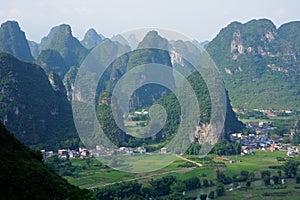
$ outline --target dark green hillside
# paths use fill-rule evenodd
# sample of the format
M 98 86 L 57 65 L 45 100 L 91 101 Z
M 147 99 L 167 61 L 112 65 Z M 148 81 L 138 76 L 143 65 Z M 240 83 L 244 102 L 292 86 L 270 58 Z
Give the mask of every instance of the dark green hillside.
M 97 117 L 101 125 L 104 132 L 110 140 L 111 141 L 118 146 L 122 146 L 128 139 L 128 135 L 118 127 L 114 118 L 111 107 L 111 96 L 109 92 L 105 91 L 103 91 L 100 96 L 99 99 L 97 107 Z M 119 116 L 119 122 L 121 122 L 121 116 Z
M 234 22 L 222 29 L 218 35 L 209 43 L 207 50 L 220 70 L 225 82 L 226 88 L 228 89 L 230 98 L 234 107 L 251 108 L 268 108 L 272 107 L 276 109 L 299 109 L 300 105 L 300 83 L 299 62 L 298 58 L 299 54 L 300 40 L 299 23 L 296 22 L 283 25 L 277 30 L 275 26 L 270 20 L 264 19 L 250 21 L 244 24 Z
M 66 180 L 62 178 L 42 162 L 42 156 L 40 152 L 31 150 L 20 142 L 0 123 L 0 172 L 0 198 L 3 199 L 15 200 L 24 199 L 38 199 L 42 200 L 65 199 L 93 199 L 93 194 L 87 190 L 82 190 L 69 184 Z
M 165 108 L 168 114 L 167 120 L 165 125 L 163 129 L 158 134 L 159 137 L 164 138 L 168 138 L 174 134 L 177 130 L 180 123 L 180 117 L 181 113 L 179 103 L 174 93 L 169 94 L 160 99 L 156 102 L 161 105 Z M 195 72 L 188 77 L 188 80 L 196 94 L 199 104 L 199 109 L 201 113 L 200 116 L 200 124 L 206 124 L 210 122 L 211 112 L 211 102 L 208 90 L 206 85 L 203 79 L 199 73 Z M 244 126 L 237 118 L 231 107 L 230 102 L 227 95 L 227 109 L 225 123 L 225 131 L 224 129 L 225 134 L 235 132 L 241 131 L 244 127 Z M 178 88 L 181 90 L 184 88 Z
M 58 26 L 49 43 L 48 49 L 52 49 L 58 51 L 64 60 L 67 67 L 75 66 L 79 67 L 81 63 L 87 54 L 88 50 L 82 46 L 80 42 L 74 36 L 73 38 L 71 27 L 68 25 L 63 24 L 59 26 Z
M 68 68 L 65 63 L 64 60 L 59 53 L 55 50 L 47 49 L 48 50 L 43 50 L 37 58 L 37 64 L 41 66 L 48 75 L 51 72 L 53 72 L 57 74 L 63 79 L 64 74 L 68 71 Z
M 54 148 L 57 143 L 63 141 L 77 137 L 75 126 L 73 121 L 71 107 L 66 97 L 65 89 L 57 75 L 53 74 L 48 77 L 45 74 L 42 68 L 37 65 L 23 62 L 6 53 L 0 53 L 0 60 L 0 119 L 10 131 L 14 132 L 15 136 L 20 140 L 26 144 L 38 148 Z

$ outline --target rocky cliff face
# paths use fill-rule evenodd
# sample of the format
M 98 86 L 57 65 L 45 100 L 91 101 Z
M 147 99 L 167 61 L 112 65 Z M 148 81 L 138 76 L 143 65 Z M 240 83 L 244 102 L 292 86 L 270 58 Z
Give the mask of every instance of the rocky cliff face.
M 12 54 L 13 55 L 17 58 L 21 60 L 28 61 L 34 61 L 34 60 L 31 54 L 25 34 L 20 28 L 18 23 L 14 21 L 8 21 L 2 24 L 1 23 L 0 34 L 0 51 Z

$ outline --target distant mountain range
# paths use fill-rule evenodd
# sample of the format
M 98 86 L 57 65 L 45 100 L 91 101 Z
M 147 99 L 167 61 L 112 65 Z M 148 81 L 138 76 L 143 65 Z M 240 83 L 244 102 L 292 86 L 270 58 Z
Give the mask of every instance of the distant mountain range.
M 180 72 L 190 74 L 192 70 L 187 62 L 184 62 L 176 52 L 195 54 L 199 53 L 192 44 L 199 42 L 169 41 L 162 37 L 154 31 L 148 32 L 142 40 L 133 35 L 126 37 L 117 35 L 110 39 L 104 37 L 93 29 L 88 30 L 82 42 L 72 35 L 72 31 L 69 25 L 63 24 L 52 28 L 47 36 L 43 37 L 40 43 L 27 40 L 24 33 L 20 28 L 17 22 L 9 21 L 2 24 L 0 30 L 0 51 L 5 52 L 0 54 L 0 101 L 1 105 L 0 114 L 0 119 L 9 129 L 15 133 L 17 138 L 30 145 L 42 144 L 53 148 L 56 142 L 76 137 L 76 131 L 73 121 L 70 100 L 75 96 L 80 98 L 80 94 L 74 94 L 74 83 L 79 68 L 86 55 L 96 46 L 101 44 L 104 57 L 113 51 L 132 50 L 131 47 L 136 47 L 140 50 L 126 54 L 115 61 L 104 74 L 99 84 L 97 92 L 99 96 L 104 91 L 111 91 L 119 79 L 129 70 L 138 65 L 145 63 L 159 63 L 175 68 Z M 244 24 L 233 22 L 225 28 L 210 42 L 206 42 L 202 44 L 207 50 L 217 65 L 224 80 L 233 107 L 248 108 L 270 108 L 299 110 L 300 100 L 299 58 L 300 54 L 300 22 L 293 22 L 285 24 L 277 29 L 271 21 L 264 19 L 260 20 L 253 20 Z M 159 86 L 144 86 L 135 92 L 131 100 L 131 110 L 149 106 L 170 92 Z M 162 47 L 167 46 L 175 51 L 167 52 L 150 49 L 146 50 L 142 47 L 157 43 Z M 230 105 L 228 105 L 228 111 L 230 115 L 228 124 L 238 124 Z M 165 76 L 173 82 L 173 76 Z M 46 145 L 44 141 L 52 141 Z M 229 128 L 228 132 L 235 130 Z

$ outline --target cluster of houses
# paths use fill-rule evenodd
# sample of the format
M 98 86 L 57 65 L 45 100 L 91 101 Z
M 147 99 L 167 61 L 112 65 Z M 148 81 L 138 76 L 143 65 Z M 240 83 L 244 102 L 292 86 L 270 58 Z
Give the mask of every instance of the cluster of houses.
M 268 110 L 261 109 L 263 110 L 254 109 L 254 111 L 258 111 L 270 117 L 282 116 L 283 114 L 288 115 L 292 114 L 292 111 L 290 110 L 278 110 L 276 111 L 272 109 L 266 109 Z
M 248 134 L 244 135 L 241 133 L 237 133 L 231 134 L 231 141 L 233 141 L 241 143 L 242 147 L 241 148 L 241 154 L 244 155 L 251 155 L 254 148 L 255 149 L 259 149 L 263 150 L 268 151 L 282 150 L 287 151 L 287 156 L 292 157 L 296 155 L 300 154 L 298 148 L 291 147 L 291 145 L 289 144 L 282 144 L 279 140 L 271 139 L 268 137 L 268 133 L 276 128 L 277 127 L 272 127 L 263 122 L 258 123 L 260 124 L 249 124 L 248 123 L 247 128 L 251 129 L 256 134 Z
M 44 160 L 48 158 L 53 156 L 54 155 L 58 155 L 58 158 L 86 158 L 91 157 L 92 153 L 91 155 L 90 151 L 84 148 L 79 148 L 78 152 L 77 150 L 63 149 L 58 150 L 57 153 L 52 152 L 54 151 L 49 151 L 41 150 L 42 155 Z
M 106 148 L 101 145 L 96 145 L 96 150 L 94 151 L 92 151 L 93 156 L 98 157 L 104 155 L 114 155 L 112 154 L 131 155 L 137 153 L 143 154 L 147 152 L 145 147 L 141 146 L 141 147 L 134 148 L 128 147 L 120 147 L 117 149 Z
M 136 147 L 138 148 L 126 147 L 119 147 L 118 149 L 114 149 L 106 148 L 101 145 L 96 145 L 96 149 L 91 151 L 91 152 L 94 157 L 105 156 L 103 155 L 107 156 L 115 154 L 121 155 L 125 155 L 142 154 L 146 154 L 147 152 L 146 148 L 144 146 Z M 165 154 L 169 152 L 167 148 L 166 147 L 162 147 L 159 152 L 162 154 Z
M 267 134 L 275 129 L 276 127 L 269 126 L 267 123 L 263 122 L 259 122 L 259 124 L 249 124 L 245 127 L 248 128 L 257 134 Z
M 149 112 L 143 109 L 142 111 L 135 111 L 134 114 L 137 115 L 147 115 Z
M 269 139 L 267 135 L 262 134 L 258 135 L 256 134 L 252 134 L 244 135 L 240 133 L 233 133 L 235 134 L 231 134 L 231 140 L 237 142 L 241 143 L 242 147 L 242 153 L 245 154 L 252 154 L 252 150 L 255 149 L 269 150 L 272 151 L 279 150 L 283 148 L 282 144 L 280 144 L 278 140 L 275 140 Z
M 130 148 L 132 147 L 121 147 L 116 151 L 120 154 L 124 154 L 128 155 L 136 153 L 145 154 L 147 152 L 145 147 L 138 147 L 135 149 Z M 168 149 L 166 147 L 162 147 L 160 150 L 161 155 L 162 154 L 164 154 L 168 153 Z
M 143 154 L 146 153 L 146 148 L 142 147 L 137 147 L 139 148 L 134 149 L 130 147 L 120 147 L 117 151 L 117 153 L 122 154 L 128 154 L 126 155 L 137 153 Z

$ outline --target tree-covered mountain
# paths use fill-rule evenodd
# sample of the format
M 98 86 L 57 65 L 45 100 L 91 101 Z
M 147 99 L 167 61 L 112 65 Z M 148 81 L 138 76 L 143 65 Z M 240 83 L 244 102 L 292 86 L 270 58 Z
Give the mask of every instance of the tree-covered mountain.
M 197 72 L 193 72 L 187 79 L 192 87 L 196 95 L 199 104 L 200 118 L 199 128 L 207 125 L 210 123 L 211 113 L 211 101 L 209 92 L 206 84 L 204 80 L 201 75 Z M 165 108 L 168 115 L 167 118 L 166 123 L 163 129 L 158 133 L 157 137 L 162 138 L 168 138 L 174 134 L 177 130 L 179 126 L 181 118 L 180 119 L 181 114 L 181 110 L 179 102 L 174 93 L 170 93 L 157 101 L 156 103 L 161 105 Z M 223 137 L 230 133 L 235 132 L 241 131 L 244 127 L 244 126 L 237 118 L 231 107 L 229 98 L 226 95 L 227 101 L 227 105 L 225 122 L 224 127 Z M 185 88 L 179 88 L 179 90 L 185 90 Z M 195 137 L 198 137 L 198 133 L 195 133 Z
M 50 40 L 48 47 L 45 49 L 52 49 L 58 51 L 64 60 L 66 64 L 67 67 L 75 66 L 79 67 L 81 63 L 87 54 L 88 50 L 82 46 L 78 39 L 76 38 L 72 35 L 72 31 L 70 26 L 65 24 L 62 24 L 57 27 L 55 32 Z
M 141 42 L 138 45 L 137 49 L 131 53 L 128 62 L 127 67 L 127 71 L 132 70 L 136 67 L 141 65 L 154 63 L 163 65 L 172 68 L 171 58 L 168 51 L 162 50 L 160 49 L 168 49 L 168 40 L 162 37 L 155 31 L 149 31 L 145 36 Z M 170 92 L 170 90 L 163 86 L 155 84 L 147 84 L 137 89 L 134 93 L 132 97 L 131 102 L 132 109 L 136 109 L 142 107 L 147 107 L 153 104 L 153 102 L 159 99 Z M 174 79 L 173 74 L 170 70 L 170 73 L 163 74 L 159 73 L 155 73 L 155 76 L 160 80 L 164 80 L 165 83 L 169 83 L 169 85 L 175 86 L 175 82 Z M 137 86 L 141 80 L 146 81 L 152 78 L 153 74 L 148 72 L 145 70 L 138 73 L 138 77 L 136 83 Z
M 289 109 L 299 110 L 300 104 L 300 85 L 299 50 L 300 32 L 298 31 L 300 27 L 300 23 L 296 22 L 285 24 L 278 28 L 269 20 L 264 19 L 252 20 L 244 24 L 238 22 L 234 22 L 222 29 L 218 35 L 208 44 L 207 50 L 220 70 L 224 80 L 234 107 L 249 108 L 262 108 Z
M 17 58 L 26 61 L 33 61 L 34 59 L 31 54 L 31 53 L 25 34 L 20 28 L 18 22 L 14 21 L 8 21 L 2 24 L 1 23 L 0 32 L 0 52 L 6 52 L 13 55 Z
M 99 82 L 97 92 L 99 96 L 103 91 L 107 91 L 112 92 L 116 84 L 124 74 L 138 66 L 146 64 L 153 63 L 160 64 L 168 66 L 172 68 L 171 58 L 168 52 L 160 49 L 149 48 L 159 44 L 161 48 L 168 48 L 168 41 L 160 36 L 154 31 L 150 31 L 139 44 L 137 49 L 129 52 L 130 49 L 127 45 L 123 45 L 118 42 L 105 39 L 97 50 L 99 55 L 103 55 L 102 58 L 105 59 L 106 57 L 106 53 L 117 52 L 128 52 L 122 55 L 115 60 L 113 62 L 105 71 Z M 152 105 L 154 101 L 158 100 L 164 95 L 170 92 L 167 88 L 156 84 L 147 84 L 137 89 L 132 96 L 130 102 L 130 109 L 133 110 L 143 107 L 146 107 Z M 161 76 L 161 80 L 168 82 L 172 85 L 175 85 L 173 74 L 170 70 L 170 74 L 156 74 L 156 76 Z M 137 76 L 141 77 L 136 79 L 136 85 L 140 84 L 141 80 L 145 81 L 150 78 L 151 74 L 143 73 L 146 71 L 140 71 Z
M 53 72 L 57 74 L 63 79 L 63 78 L 65 74 L 68 70 L 68 68 L 65 63 L 64 59 L 63 59 L 58 51 L 50 49 L 46 49 L 48 50 L 42 50 L 42 51 L 37 58 L 36 63 L 42 67 L 46 73 L 46 74 L 50 74 L 48 73 Z
M 188 62 L 175 56 L 173 52 L 164 51 L 160 49 L 167 49 L 172 48 L 178 51 L 195 51 L 191 53 L 196 54 L 198 53 L 192 43 L 188 42 L 177 41 L 170 44 L 166 39 L 161 37 L 156 31 L 151 31 L 146 34 L 144 38 L 139 44 L 137 49 L 128 53 L 124 54 L 115 60 L 106 70 L 98 85 L 97 91 L 99 96 L 98 101 L 98 119 L 100 123 L 105 130 L 104 132 L 117 144 L 132 141 L 132 138 L 124 133 L 121 129 L 117 128 L 115 122 L 111 113 L 110 104 L 105 101 L 107 103 L 101 103 L 104 95 L 108 100 L 117 82 L 127 73 L 132 70 L 134 71 L 136 67 L 151 63 L 154 64 L 161 64 L 173 68 L 184 68 L 183 72 L 185 73 L 197 96 L 201 113 L 201 124 L 198 126 L 209 124 L 211 115 L 211 105 L 210 96 L 206 84 L 200 75 L 196 73 L 192 73 L 192 66 L 187 66 Z M 129 109 L 134 110 L 149 107 L 154 104 L 160 104 L 166 109 L 168 116 L 164 127 L 155 137 L 146 139 L 144 142 L 155 141 L 159 142 L 171 139 L 180 124 L 180 106 L 175 95 L 168 89 L 160 85 L 154 84 L 147 84 L 137 89 L 130 98 Z M 229 133 L 242 130 L 244 126 L 237 119 L 233 111 L 227 95 L 227 109 L 224 133 Z M 103 54 L 109 49 L 111 53 L 119 50 L 115 42 L 107 40 L 105 46 L 102 42 L 103 47 L 99 50 L 106 51 L 99 54 Z M 169 73 L 161 73 L 157 72 L 154 76 L 161 76 L 161 79 L 171 84 L 175 84 L 174 76 L 173 72 Z M 138 76 L 134 85 L 139 85 L 139 81 L 149 79 L 147 72 L 139 69 L 136 75 Z M 154 47 L 162 48 L 156 50 Z M 130 82 L 129 85 L 135 82 Z M 185 91 L 185 88 L 180 89 Z M 116 135 L 112 134 L 110 133 L 116 133 Z
M 79 67 L 81 63 L 89 51 L 81 44 L 79 40 L 72 35 L 72 31 L 70 26 L 66 24 L 61 24 L 61 25 L 53 27 L 50 31 L 48 35 L 42 38 L 40 44 L 34 42 L 30 42 L 30 47 L 31 51 L 37 58 L 37 63 L 40 64 L 47 74 L 52 71 L 58 74 L 63 79 L 64 74 L 73 66 Z
M 85 48 L 90 49 L 94 48 L 95 47 L 99 44 L 100 44 L 103 39 L 104 39 L 103 36 L 99 35 L 96 31 L 96 30 L 92 28 L 88 30 L 85 35 L 83 41 L 82 39 L 81 43 Z
M 71 107 L 67 99 L 65 89 L 61 81 L 57 75 L 51 72 L 48 78 L 41 67 L 37 65 L 23 62 L 6 53 L 0 53 L 0 60 L 0 117 L 1 121 L 8 129 L 14 133 L 17 138 L 26 144 L 36 148 L 55 148 L 55 145 L 62 141 L 78 137 L 76 131 L 73 120 Z
M 58 175 L 50 168 L 43 163 L 41 153 L 37 151 L 32 150 L 20 142 L 0 123 L 0 168 L 1 172 L 0 179 L 0 193 L 1 199 L 8 199 L 12 200 L 25 199 L 42 199 L 46 200 L 59 199 L 94 199 L 92 192 L 86 189 L 82 190 L 70 184 Z

